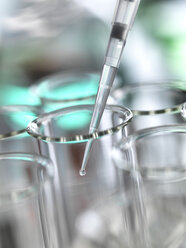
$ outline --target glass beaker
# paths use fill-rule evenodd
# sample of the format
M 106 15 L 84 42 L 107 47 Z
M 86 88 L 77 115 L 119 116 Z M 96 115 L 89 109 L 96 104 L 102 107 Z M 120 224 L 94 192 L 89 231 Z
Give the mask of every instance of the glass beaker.
M 28 133 L 40 141 L 40 149 L 41 153 L 49 156 L 55 165 L 55 189 L 58 195 L 59 219 L 62 226 L 61 234 L 63 239 L 68 239 L 66 242 L 66 248 L 73 241 L 74 235 L 74 224 L 77 216 L 85 210 L 88 206 L 101 201 L 107 196 L 113 194 L 117 189 L 117 180 L 114 166 L 112 166 L 112 161 L 110 157 L 112 145 L 116 142 L 125 134 L 125 128 L 132 117 L 131 111 L 122 107 L 111 105 L 106 107 L 98 131 L 89 135 L 89 126 L 94 106 L 93 103 L 89 105 L 79 105 L 57 110 L 41 116 L 30 124 L 27 129 Z M 87 167 L 87 175 L 82 178 L 79 173 L 85 149 L 86 142 L 91 139 L 95 139 L 91 152 Z M 66 234 L 64 230 L 66 228 Z
M 84 104 L 89 104 L 94 103 L 95 98 L 98 88 L 99 79 L 99 75 L 95 73 L 82 72 L 78 71 L 68 71 L 70 72 L 65 72 L 52 75 L 42 79 L 36 84 L 31 87 L 31 91 L 40 98 L 41 102 L 44 112 L 48 112 L 54 110 L 64 107 L 75 105 Z
M 52 189 L 53 167 L 51 161 L 41 156 L 23 153 L 5 153 L 0 155 L 0 247 L 13 248 L 22 248 L 29 247 L 27 248 L 35 247 L 37 248 L 56 247 L 57 240 L 55 236 L 54 214 L 52 206 L 53 202 L 49 204 L 48 198 L 52 199 Z
M 39 154 L 39 151 L 38 142 L 27 134 L 26 132 L 26 128 L 29 122 L 35 119 L 40 113 L 41 115 L 41 111 L 38 107 L 26 105 L 9 105 L 5 106 L 1 106 L 0 109 L 0 153 L 9 152 L 27 152 L 32 153 Z
M 183 103 L 186 101 L 186 82 L 177 80 L 171 80 L 173 81 L 156 82 L 138 83 L 127 85 L 122 88 L 114 90 L 111 94 L 117 104 L 127 107 L 133 111 L 134 117 L 133 121 L 128 128 L 130 133 L 140 129 L 162 125 L 183 123 L 184 121 L 180 114 Z
M 185 154 L 186 144 L 186 126 L 182 124 L 178 125 L 168 125 L 150 128 L 141 130 L 123 139 L 113 150 L 113 159 L 116 166 L 119 171 L 120 179 L 120 191 L 130 190 L 132 186 L 136 188 L 135 193 L 141 201 L 140 206 L 143 211 L 141 211 L 141 217 L 145 222 L 146 229 L 148 233 L 151 248 L 157 247 L 186 247 L 186 241 L 185 237 L 186 227 L 186 213 L 185 209 L 186 201 L 186 195 L 185 191 L 186 183 L 186 158 Z M 130 210 L 132 215 L 138 211 L 138 205 L 134 205 Z M 131 217 L 130 224 L 130 234 L 134 231 Z

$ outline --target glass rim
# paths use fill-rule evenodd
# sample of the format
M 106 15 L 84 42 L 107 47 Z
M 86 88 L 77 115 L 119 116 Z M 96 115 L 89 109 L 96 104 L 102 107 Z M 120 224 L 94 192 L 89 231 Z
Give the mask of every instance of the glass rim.
M 171 124 L 169 125 L 165 125 L 148 128 L 145 128 L 141 130 L 137 131 L 133 134 L 130 135 L 125 138 L 123 138 L 113 147 L 112 152 L 112 157 L 115 163 L 116 163 L 116 167 L 122 170 L 129 172 L 132 170 L 134 173 L 134 170 L 138 172 L 139 171 L 143 179 L 151 180 L 152 182 L 156 181 L 157 182 L 162 182 L 162 171 L 157 168 L 158 167 L 153 167 L 143 166 L 142 162 L 139 166 L 138 161 L 138 156 L 136 160 L 135 147 L 136 146 L 138 141 L 142 141 L 143 142 L 147 139 L 148 141 L 148 138 L 157 138 L 162 136 L 163 140 L 166 140 L 166 136 L 170 134 L 173 134 L 186 135 L 186 125 L 184 124 Z M 166 177 L 166 182 L 174 182 L 182 180 L 178 174 L 174 178 L 170 175 Z M 122 153 L 126 153 L 125 152 L 130 153 L 130 158 L 127 163 L 123 163 L 124 159 L 123 161 Z M 168 151 L 169 151 L 169 145 L 164 148 Z M 169 171 L 169 167 L 164 167 L 162 168 L 166 168 L 167 173 Z M 151 152 L 154 152 L 153 147 L 151 147 Z M 156 170 L 158 173 L 156 176 L 154 173 Z M 186 167 L 184 165 L 184 172 Z M 141 147 L 144 144 L 140 144 Z M 155 166 L 156 164 L 157 166 L 157 160 L 156 162 Z M 146 175 L 150 172 L 148 176 Z M 185 177 L 183 173 L 184 179 Z M 135 165 L 135 167 L 132 166 Z
M 156 127 L 145 128 L 137 131 L 132 134 L 129 135 L 129 136 L 122 138 L 116 146 L 116 148 L 123 148 L 129 144 L 131 144 L 146 137 L 150 137 L 151 136 L 167 134 L 174 133 L 185 133 L 186 135 L 186 125 L 184 124 L 168 124 L 170 125 L 154 126 Z
M 120 97 L 123 97 L 126 92 L 130 92 L 131 89 L 137 89 L 145 87 L 159 87 L 157 88 L 161 90 L 161 88 L 166 86 L 170 88 L 171 89 L 176 89 L 180 91 L 186 92 L 186 81 L 182 80 L 173 79 L 170 79 L 166 80 L 157 80 L 149 82 L 143 82 L 127 84 L 122 87 L 112 91 L 111 94 L 111 95 L 115 100 L 115 98 L 119 91 L 121 95 Z M 169 114 L 180 113 L 182 108 L 183 103 L 175 105 L 171 107 L 157 109 L 151 110 L 143 110 L 131 109 L 131 112 L 132 110 L 134 116 L 139 115 L 150 115 L 165 114 Z M 185 91 L 182 87 L 181 89 L 182 84 L 185 88 Z
M 42 86 L 46 85 L 51 87 L 52 89 L 56 87 L 56 85 L 66 85 L 70 84 L 63 79 L 67 78 L 65 77 L 72 76 L 79 77 L 83 75 L 89 77 L 94 74 L 100 75 L 95 71 L 90 72 L 82 71 L 69 71 L 71 70 L 67 71 L 61 72 L 44 77 L 41 79 L 35 84 L 30 87 L 30 90 L 39 97 L 42 102 L 49 103 L 64 103 L 80 101 L 86 100 L 93 99 L 96 97 L 96 94 L 92 94 L 88 96 L 72 98 L 70 99 L 55 99 L 47 97 L 42 96 L 40 93 Z M 60 78 L 60 83 L 56 81 L 57 80 L 59 80 Z M 51 85 L 51 80 L 53 81 Z M 63 80 L 65 81 L 63 82 L 62 82 Z
M 58 137 L 54 137 L 50 136 L 42 135 L 36 131 L 42 124 L 42 122 L 47 120 L 47 118 L 53 119 L 51 118 L 58 116 L 63 113 L 67 113 L 74 110 L 74 109 L 79 110 L 88 109 L 93 110 L 93 108 L 94 104 L 83 104 L 81 105 L 77 105 L 59 109 L 51 112 L 40 115 L 38 118 L 29 123 L 29 124 L 26 130 L 28 134 L 35 138 L 48 142 L 62 143 L 79 142 L 84 142 L 91 139 L 97 139 L 106 135 L 115 133 L 122 129 L 124 127 L 132 120 L 133 116 L 131 110 L 122 106 L 116 105 L 106 105 L 105 109 L 116 112 L 126 119 L 122 122 L 122 123 L 108 129 L 101 131 L 96 131 L 92 133 L 88 134 L 81 134 L 70 137 L 63 137 L 65 136 Z
M 29 111 L 31 110 L 32 112 L 38 114 L 36 115 L 40 115 L 41 113 L 40 107 L 39 106 L 27 105 L 3 105 L 5 106 L 0 106 L 0 114 L 6 111 L 7 113 L 10 112 L 10 113 L 12 112 L 19 113 L 17 112 L 22 112 L 26 111 L 25 112 L 29 110 Z M 18 135 L 26 132 L 26 126 L 25 128 L 18 130 L 16 130 L 3 134 L 0 133 L 0 140 L 10 137 L 16 136 Z
M 21 153 L 16 152 L 12 153 L 1 153 L 0 156 L 0 162 L 4 160 L 14 160 L 12 161 L 18 160 L 28 162 L 29 160 L 29 164 L 26 165 L 30 167 L 33 169 L 41 168 L 41 176 L 39 177 L 43 180 L 39 180 L 39 183 L 33 183 L 33 184 L 29 182 L 29 185 L 25 188 L 24 186 L 23 189 L 23 194 L 21 194 L 21 198 L 17 201 L 23 200 L 34 195 L 38 193 L 41 188 L 42 190 L 42 188 L 46 182 L 51 181 L 52 181 L 54 173 L 54 168 L 51 160 L 48 158 L 47 157 L 29 153 Z M 43 173 L 42 172 L 45 168 L 46 173 L 47 174 Z M 23 164 L 20 164 L 20 166 L 23 166 Z M 26 190 L 26 195 L 25 193 Z

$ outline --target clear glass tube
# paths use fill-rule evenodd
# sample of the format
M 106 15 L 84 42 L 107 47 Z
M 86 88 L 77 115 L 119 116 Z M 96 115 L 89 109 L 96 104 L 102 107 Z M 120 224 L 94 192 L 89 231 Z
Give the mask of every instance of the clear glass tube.
M 70 71 L 56 74 L 46 77 L 42 79 L 29 89 L 40 98 L 44 111 L 47 112 L 58 109 L 59 108 L 66 107 L 83 103 L 84 104 L 89 104 L 94 103 L 96 94 L 97 92 L 99 79 L 99 75 L 94 72 Z
M 39 149 L 38 144 L 35 140 L 30 138 L 30 137 L 26 132 L 26 128 L 29 122 L 35 119 L 41 112 L 40 108 L 32 106 L 26 105 L 7 105 L 9 106 L 4 106 L 0 107 L 0 153 L 9 152 L 28 152 L 32 153 L 39 154 Z
M 0 155 L 0 246 L 8 248 L 13 247 L 17 248 L 34 247 L 39 248 L 44 247 L 42 248 L 56 247 L 57 239 L 55 231 L 54 218 L 54 214 L 52 206 L 53 202 L 49 204 L 48 198 L 52 199 L 52 189 L 53 167 L 51 161 L 41 156 L 22 153 L 5 153 Z
M 185 155 L 186 141 L 186 128 L 184 124 L 176 125 L 167 125 L 140 130 L 122 140 L 118 144 L 113 150 L 113 156 L 114 162 L 120 176 L 120 185 L 121 193 L 125 188 L 125 191 L 136 188 L 136 181 L 140 182 L 138 189 L 138 197 L 141 201 L 141 205 L 135 204 L 130 209 L 131 213 L 138 213 L 138 219 L 142 219 L 145 223 L 146 231 L 150 242 L 149 246 L 153 248 L 159 246 L 164 247 L 186 247 L 185 236 L 185 225 L 186 221 L 185 204 L 185 191 L 186 181 L 185 177 L 186 169 L 186 159 Z M 131 236 L 135 233 L 139 235 L 141 230 L 136 226 L 132 225 L 133 221 L 132 215 L 128 219 L 129 225 L 128 225 Z M 139 205 L 143 211 L 139 212 Z
M 184 119 L 180 115 L 182 107 L 186 99 L 186 89 L 184 81 L 174 80 L 168 80 L 166 81 L 152 82 L 142 83 L 138 83 L 127 85 L 122 88 L 114 90 L 111 94 L 117 104 L 125 106 L 131 109 L 134 115 L 134 119 L 130 126 L 129 131 L 131 133 L 137 130 L 144 128 L 151 127 L 159 125 L 179 123 L 184 123 Z
M 76 222 L 76 234 L 73 245 L 74 248 L 82 247 L 93 248 L 109 248 L 116 247 L 114 248 L 148 247 L 152 247 L 146 243 L 141 244 L 142 237 L 141 233 L 135 233 L 134 227 L 137 226 L 143 231 L 145 228 L 143 223 L 139 221 L 139 208 L 134 208 L 139 205 L 139 199 L 132 190 L 118 194 L 113 195 L 100 204 L 89 208 L 84 211 L 78 218 Z M 129 225 L 133 225 L 133 231 L 129 230 Z
M 70 106 L 82 104 L 93 104 L 95 101 L 96 95 L 98 88 L 99 79 L 99 75 L 97 72 L 85 71 L 78 71 L 72 70 L 74 71 L 68 71 L 51 75 L 47 77 L 43 78 L 35 84 L 30 87 L 30 92 L 35 95 L 39 98 L 41 102 L 41 106 L 44 112 L 47 112 Z M 114 88 L 118 88 L 119 81 L 119 77 L 117 76 L 114 82 Z M 110 103 L 112 102 L 110 97 L 109 102 Z
M 63 244 L 67 247 L 71 246 L 74 240 L 75 224 L 77 217 L 88 207 L 103 201 L 105 197 L 113 194 L 117 189 L 117 178 L 110 154 L 113 144 L 125 135 L 128 122 L 132 119 L 132 114 L 130 110 L 117 106 L 111 105 L 107 105 L 98 131 L 89 135 L 89 126 L 94 106 L 95 105 L 79 105 L 57 110 L 41 116 L 30 124 L 27 129 L 28 133 L 39 140 L 41 153 L 49 156 L 55 165 L 55 188 L 57 196 L 59 209 L 58 211 L 61 228 L 61 236 Z M 94 143 L 88 165 L 88 169 L 86 177 L 82 178 L 79 174 L 80 169 L 86 144 L 90 139 L 94 139 Z

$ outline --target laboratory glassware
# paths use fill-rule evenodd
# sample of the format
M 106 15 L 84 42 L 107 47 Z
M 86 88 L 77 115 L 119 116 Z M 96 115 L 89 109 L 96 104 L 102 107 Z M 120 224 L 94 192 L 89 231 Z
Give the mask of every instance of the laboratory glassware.
M 39 97 L 41 102 L 43 111 L 47 112 L 58 109 L 64 107 L 82 104 L 80 103 L 87 104 L 94 103 L 96 94 L 98 87 L 99 76 L 95 73 L 76 71 L 70 71 L 64 72 L 54 74 L 47 77 L 43 78 L 38 82 L 30 87 L 31 92 L 32 92 Z
M 132 110 L 134 117 L 133 121 L 128 129 L 131 134 L 135 131 L 141 129 L 161 125 L 183 123 L 186 121 L 182 116 L 182 107 L 186 99 L 186 89 L 184 81 L 174 80 L 164 80 L 166 81 L 161 81 L 141 83 L 132 83 L 124 86 L 124 87 L 112 91 L 111 94 L 112 97 L 117 104 L 128 107 Z
M 110 92 L 113 82 L 116 76 L 117 71 L 119 67 L 122 54 L 127 39 L 128 33 L 132 28 L 137 11 L 139 6 L 140 0 L 118 0 L 117 2 L 113 20 L 112 24 L 112 28 L 108 44 L 103 68 L 100 79 L 99 86 L 94 109 L 92 117 L 90 124 L 89 132 L 91 133 L 97 130 Z M 87 144 L 82 164 L 80 171 L 80 175 L 86 175 L 86 167 L 90 152 L 92 144 L 92 139 Z
M 40 99 L 41 103 L 42 110 L 45 112 L 49 112 L 63 107 L 64 108 L 70 106 L 82 104 L 91 104 L 95 102 L 96 94 L 98 87 L 99 80 L 99 76 L 97 72 L 83 71 L 78 71 L 72 70 L 74 71 L 66 71 L 59 73 L 57 73 L 41 79 L 35 84 L 30 87 L 30 91 Z M 116 77 L 113 88 L 119 88 L 119 77 Z M 108 103 L 111 104 L 113 103 L 112 99 L 110 96 Z
M 55 166 L 55 173 L 54 177 L 55 187 L 58 203 L 57 201 L 59 220 L 61 227 L 61 233 L 62 243 L 66 248 L 73 244 L 75 223 L 77 216 L 81 213 L 90 205 L 103 201 L 105 197 L 114 193 L 117 189 L 117 175 L 110 156 L 113 144 L 123 137 L 125 134 L 128 122 L 132 119 L 132 115 L 131 111 L 125 108 L 112 105 L 107 105 L 98 131 L 89 135 L 89 126 L 94 106 L 93 103 L 89 105 L 80 105 L 68 107 L 44 114 L 30 123 L 27 129 L 28 133 L 39 140 L 40 148 L 41 153 L 48 156 L 53 162 Z M 79 176 L 79 167 L 81 164 L 85 146 L 87 140 L 95 139 L 89 162 L 90 169 L 86 177 Z
M 37 117 L 41 112 L 40 108 L 38 107 L 26 105 L 8 105 L 6 106 L 1 106 L 0 109 L 0 153 L 9 152 L 27 152 L 32 153 L 39 154 L 39 151 L 38 142 L 29 136 L 26 132 L 26 128 L 29 122 Z
M 144 218 L 146 222 L 146 225 L 150 242 L 150 246 L 152 248 L 161 246 L 162 248 L 169 247 L 186 247 L 185 233 L 186 231 L 185 191 L 186 181 L 185 177 L 186 167 L 186 159 L 185 155 L 186 143 L 186 128 L 184 124 L 180 125 L 173 124 L 143 129 L 138 131 L 133 134 L 126 137 L 114 148 L 112 154 L 115 165 L 119 171 L 121 192 L 125 189 L 126 191 L 131 188 L 131 178 L 138 180 L 139 183 L 138 192 L 142 192 L 142 196 L 140 195 L 143 205 L 143 213 L 146 213 Z M 130 227 L 132 234 L 132 224 Z
M 52 189 L 53 167 L 52 162 L 48 159 L 44 157 L 36 155 L 23 153 L 4 153 L 0 155 L 0 246 L 8 248 L 30 248 L 32 247 L 41 248 L 57 247 L 57 238 L 55 230 L 55 213 L 52 205 L 53 201 L 50 203 L 48 198 L 52 199 Z
M 145 229 L 144 222 L 146 221 L 142 218 L 140 223 L 139 210 L 140 200 L 139 196 L 135 195 L 132 189 L 127 191 L 129 192 L 124 191 L 118 194 L 115 194 L 108 198 L 103 202 L 99 204 L 93 206 L 87 209 L 77 218 L 76 223 L 76 234 L 73 245 L 73 248 L 85 247 L 90 248 L 113 248 L 134 248 L 151 247 L 149 240 L 145 237 L 143 237 L 144 241 L 142 246 L 142 233 Z M 147 236 L 148 234 L 148 229 L 144 234 Z M 132 226 L 132 230 L 128 227 L 131 225 Z

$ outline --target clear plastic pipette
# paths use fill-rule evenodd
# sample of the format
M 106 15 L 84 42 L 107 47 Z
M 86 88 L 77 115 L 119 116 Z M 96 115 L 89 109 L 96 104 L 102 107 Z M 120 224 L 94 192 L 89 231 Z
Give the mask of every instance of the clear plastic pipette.
M 118 0 L 116 7 L 114 16 L 112 24 L 112 28 L 106 53 L 105 60 L 101 76 L 100 78 L 99 87 L 93 112 L 89 129 L 89 133 L 96 132 L 100 122 L 109 94 L 119 66 L 123 49 L 125 45 L 129 30 L 131 29 L 139 6 L 140 0 Z M 82 165 L 80 171 L 80 175 L 82 176 L 86 174 L 86 166 L 88 161 L 89 155 L 92 145 L 93 140 L 89 140 L 86 146 Z

